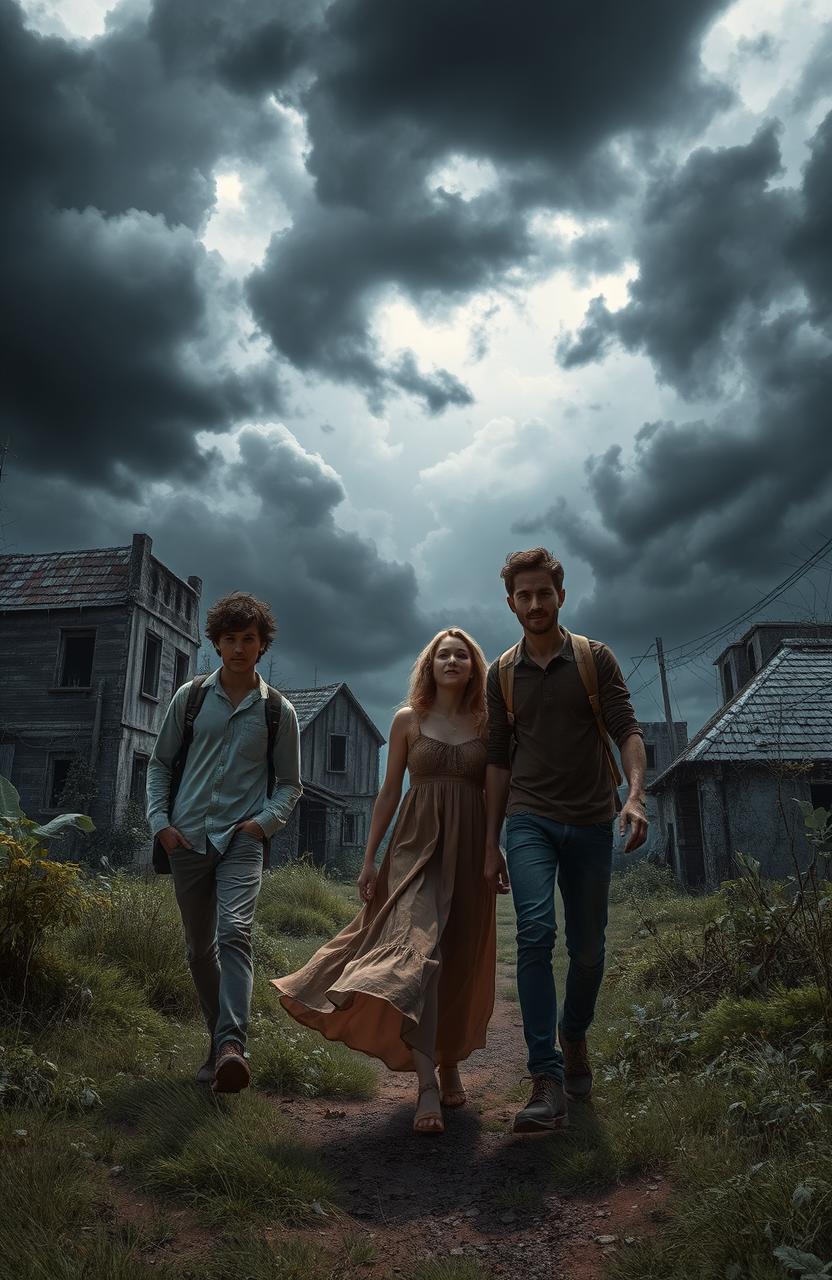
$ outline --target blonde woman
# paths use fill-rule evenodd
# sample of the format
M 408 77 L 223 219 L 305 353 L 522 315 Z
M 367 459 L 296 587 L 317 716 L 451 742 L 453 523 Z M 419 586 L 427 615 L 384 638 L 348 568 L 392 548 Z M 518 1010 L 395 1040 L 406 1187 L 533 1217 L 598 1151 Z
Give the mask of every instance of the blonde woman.
M 408 701 L 396 714 L 391 727 L 386 776 L 374 806 L 364 862 L 358 884 L 363 907 L 354 920 L 295 973 L 274 981 L 285 1009 L 300 1022 L 383 1061 L 393 1071 L 416 1071 L 419 1085 L 413 1130 L 427 1135 L 444 1132 L 441 1106 L 462 1106 L 467 1099 L 456 1065 L 484 1043 L 493 1006 L 495 978 L 495 895 L 484 877 L 486 733 L 485 690 L 486 663 L 479 645 L 461 629 L 453 627 L 439 632 L 420 654 L 412 671 Z M 377 850 L 399 804 L 405 769 L 411 778 L 381 866 L 374 866 Z

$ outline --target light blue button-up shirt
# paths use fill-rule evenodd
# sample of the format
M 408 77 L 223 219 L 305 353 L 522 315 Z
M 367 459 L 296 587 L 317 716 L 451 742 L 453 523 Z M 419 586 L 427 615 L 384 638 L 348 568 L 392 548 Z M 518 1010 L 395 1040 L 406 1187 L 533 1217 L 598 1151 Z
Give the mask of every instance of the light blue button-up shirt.
M 169 799 L 172 765 L 182 740 L 189 681 L 176 692 L 167 711 L 148 765 L 147 780 L 148 821 L 154 836 L 168 826 L 175 826 L 199 852 L 207 852 L 206 840 L 224 853 L 238 824 L 249 819 L 258 823 L 268 838 L 286 824 L 301 793 L 299 728 L 295 710 L 284 697 L 273 752 L 275 783 L 271 797 L 267 797 L 267 761 L 268 731 L 265 706 L 269 690 L 258 674 L 259 684 L 235 707 L 223 689 L 218 670 L 207 676 L 205 699 L 193 726 L 194 733 L 178 794 L 169 813 Z

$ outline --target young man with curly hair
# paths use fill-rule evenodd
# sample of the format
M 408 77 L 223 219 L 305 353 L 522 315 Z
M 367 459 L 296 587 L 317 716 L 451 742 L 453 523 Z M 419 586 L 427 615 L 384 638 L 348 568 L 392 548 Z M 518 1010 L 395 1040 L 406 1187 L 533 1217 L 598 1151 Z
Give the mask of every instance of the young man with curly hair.
M 564 1128 L 568 1122 L 567 1098 L 588 1098 L 593 1081 L 585 1042 L 604 970 L 604 950 L 614 822 L 620 778 L 609 744 L 610 737 L 619 748 L 630 791 L 618 817 L 621 835 L 630 827 L 627 851 L 641 846 L 648 832 L 642 793 L 646 764 L 643 739 L 618 662 L 606 644 L 571 633 L 558 623 L 565 596 L 562 565 L 543 547 L 510 554 L 502 571 L 509 607 L 524 630 L 521 641 L 490 666 L 487 682 L 489 732 L 486 796 L 487 817 L 485 875 L 498 893 L 512 891 L 517 918 L 517 983 L 532 1082 L 531 1097 L 514 1119 L 514 1132 L 535 1132 Z M 563 902 L 569 965 L 560 1022 L 551 961 L 556 932 L 554 896 L 556 878 Z M 499 845 L 501 826 L 506 815 L 506 859 Z
M 206 633 L 223 663 L 205 679 L 197 677 L 198 701 L 194 700 L 191 680 L 176 691 L 166 714 L 147 770 L 148 821 L 168 860 L 183 924 L 190 970 L 211 1038 L 208 1057 L 196 1077 L 219 1092 L 237 1092 L 249 1084 L 250 1072 L 245 1051 L 253 978 L 251 928 L 261 883 L 266 841 L 285 825 L 301 793 L 298 721 L 292 704 L 272 691 L 255 670 L 277 630 L 269 606 L 240 591 L 219 600 L 208 612 Z M 185 734 L 189 694 L 197 711 L 179 785 L 171 804 L 171 783 Z M 270 737 L 273 741 L 270 770 L 268 757 Z M 274 784 L 269 795 L 268 781 L 273 770 Z M 277 723 L 270 730 L 270 714 Z

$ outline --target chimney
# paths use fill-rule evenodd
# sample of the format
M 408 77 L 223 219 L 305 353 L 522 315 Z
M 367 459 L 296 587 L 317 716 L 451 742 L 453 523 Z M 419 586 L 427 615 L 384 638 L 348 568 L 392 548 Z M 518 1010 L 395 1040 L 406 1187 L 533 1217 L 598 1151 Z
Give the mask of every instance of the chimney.
M 197 597 L 201 597 L 202 589 L 202 578 L 193 575 L 188 577 L 187 581 L 189 586 L 193 589 L 197 596 Z
M 140 595 L 144 567 L 151 553 L 152 543 L 151 537 L 144 533 L 134 533 L 132 540 L 129 571 L 128 592 L 132 598 L 136 598 Z

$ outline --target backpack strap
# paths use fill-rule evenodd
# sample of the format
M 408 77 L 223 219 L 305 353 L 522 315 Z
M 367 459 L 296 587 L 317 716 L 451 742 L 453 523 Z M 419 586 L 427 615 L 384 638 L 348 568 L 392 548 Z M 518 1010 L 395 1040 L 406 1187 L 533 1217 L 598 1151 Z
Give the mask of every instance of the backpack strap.
M 514 722 L 513 701 L 514 675 L 515 664 L 519 646 L 519 642 L 502 654 L 499 660 L 498 671 L 499 681 L 509 723 L 513 726 Z
M 265 712 L 268 736 L 267 747 L 267 795 L 271 796 L 275 783 L 275 775 L 273 759 L 273 754 L 283 708 L 284 696 L 276 689 L 267 685 L 268 693 L 265 705 Z
M 588 637 L 569 632 L 572 641 L 573 651 L 581 680 L 585 688 L 616 792 L 616 808 L 619 803 L 617 790 L 623 781 L 613 753 L 611 742 L 602 718 L 596 665 Z
M 194 723 L 204 703 L 207 692 L 205 685 L 207 674 L 200 674 L 193 677 L 187 697 L 181 743 L 172 765 L 169 804 L 171 810 L 181 783 L 189 750 L 193 739 Z

